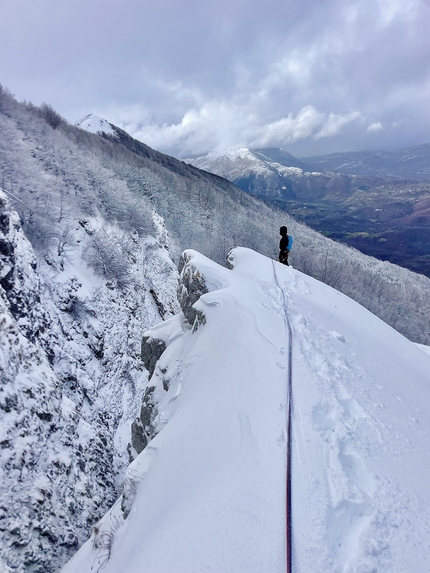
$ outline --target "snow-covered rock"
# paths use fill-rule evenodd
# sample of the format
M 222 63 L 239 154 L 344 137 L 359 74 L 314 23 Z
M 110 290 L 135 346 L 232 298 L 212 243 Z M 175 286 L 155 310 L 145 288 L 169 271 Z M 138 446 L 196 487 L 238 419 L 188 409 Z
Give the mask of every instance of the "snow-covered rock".
M 179 280 L 177 292 L 178 299 L 182 312 L 181 319 L 177 316 L 145 333 L 142 340 L 141 353 L 142 360 L 151 377 L 149 384 L 145 391 L 139 416 L 132 423 L 131 454 L 134 458 L 147 446 L 159 430 L 157 419 L 158 413 L 158 405 L 164 394 L 170 388 L 170 378 L 166 373 L 168 369 L 163 367 L 161 358 L 170 342 L 185 328 L 191 326 L 193 331 L 206 323 L 206 318 L 203 310 L 196 305 L 201 297 L 208 292 L 206 281 L 200 270 L 193 264 L 191 251 L 182 253 L 179 263 Z M 183 320 L 188 323 L 186 327 L 182 324 Z
M 185 252 L 183 271 L 203 276 L 207 290 L 193 305 L 204 313 L 207 322 L 196 331 L 181 314 L 153 328 L 148 334 L 165 343 L 166 349 L 158 361 L 152 379 L 157 413 L 153 421 L 155 436 L 127 470 L 122 496 L 94 529 L 92 537 L 63 569 L 61 573 L 118 573 L 173 573 L 214 571 L 282 573 L 285 569 L 286 547 L 286 431 L 288 406 L 289 336 L 288 321 L 292 330 L 292 537 L 294 572 L 300 573 L 353 572 L 420 573 L 427 570 L 430 524 L 429 453 L 430 356 L 354 301 L 335 290 L 291 268 L 285 267 L 248 249 L 237 248 L 229 256 L 231 270 L 221 267 L 193 250 Z
M 199 297 L 208 292 L 205 277 L 201 274 L 200 270 L 193 265 L 190 255 L 186 251 L 181 257 L 178 268 L 180 275 L 177 294 L 178 294 L 178 300 L 185 318 L 193 328 L 197 329 L 200 324 L 205 324 L 206 320 L 204 313 L 193 305 L 201 298 Z

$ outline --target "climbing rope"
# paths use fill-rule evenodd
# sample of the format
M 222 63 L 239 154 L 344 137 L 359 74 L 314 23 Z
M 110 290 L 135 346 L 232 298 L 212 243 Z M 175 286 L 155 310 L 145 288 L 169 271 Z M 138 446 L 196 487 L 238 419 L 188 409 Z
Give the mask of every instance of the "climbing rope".
M 286 485 L 286 573 L 292 573 L 292 501 L 291 497 L 292 487 L 291 473 L 292 457 L 292 351 L 293 341 L 291 325 L 289 319 L 286 299 L 285 294 L 278 281 L 274 261 L 272 261 L 273 271 L 276 284 L 279 289 L 282 293 L 283 298 L 284 316 L 284 321 L 289 340 L 288 359 L 288 388 L 287 393 L 288 399 L 287 420 L 286 424 L 287 434 Z

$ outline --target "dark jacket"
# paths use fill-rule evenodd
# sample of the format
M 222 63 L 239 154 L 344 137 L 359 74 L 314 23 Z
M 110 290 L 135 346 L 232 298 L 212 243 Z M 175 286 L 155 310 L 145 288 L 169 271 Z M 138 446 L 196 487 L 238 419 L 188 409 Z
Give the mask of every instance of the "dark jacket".
M 286 236 L 282 236 L 279 244 L 279 248 L 281 252 L 284 252 L 288 250 L 289 238 L 289 237 L 287 234 Z

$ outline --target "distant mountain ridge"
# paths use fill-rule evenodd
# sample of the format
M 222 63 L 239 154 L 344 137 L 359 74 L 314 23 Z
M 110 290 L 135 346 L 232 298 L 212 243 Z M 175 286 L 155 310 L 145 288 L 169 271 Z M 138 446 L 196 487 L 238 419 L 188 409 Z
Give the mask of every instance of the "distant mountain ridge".
M 342 179 L 342 175 L 333 175 L 329 177 L 321 172 L 317 172 L 309 165 L 296 158 L 284 150 L 276 148 L 257 149 L 239 148 L 222 153 L 210 153 L 206 155 L 189 161 L 194 166 L 225 178 L 232 182 L 245 191 L 261 199 L 270 200 L 285 198 L 295 198 L 299 196 L 308 201 L 319 197 L 324 193 L 323 189 L 328 180 L 333 178 Z
M 277 172 L 282 173 L 285 169 L 291 168 L 300 170 L 304 172 L 309 172 L 313 170 L 311 166 L 296 158 L 285 150 L 278 148 L 254 149 L 243 147 L 221 152 L 214 152 L 209 154 L 185 161 L 201 169 L 208 170 L 231 180 L 231 176 L 239 177 L 237 176 L 245 177 L 250 173 L 257 173 L 262 175 L 266 173 L 273 174 Z
M 354 175 L 362 175 L 380 177 L 395 177 L 416 180 L 430 180 L 430 143 L 426 143 L 391 152 L 381 151 L 377 152 L 369 151 L 347 152 L 341 152 L 324 155 L 307 157 L 303 160 L 316 168 L 322 170 L 333 170 Z

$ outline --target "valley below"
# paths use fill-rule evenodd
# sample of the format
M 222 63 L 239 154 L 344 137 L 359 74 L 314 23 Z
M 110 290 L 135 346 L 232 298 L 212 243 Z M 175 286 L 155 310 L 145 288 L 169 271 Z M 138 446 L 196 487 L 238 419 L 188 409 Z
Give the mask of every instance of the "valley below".
M 244 148 L 224 153 L 209 154 L 193 160 L 193 165 L 226 178 L 251 195 L 281 209 L 299 221 L 330 238 L 344 243 L 378 259 L 391 262 L 430 277 L 430 183 L 428 173 L 429 145 L 422 145 L 395 153 L 342 153 L 299 160 L 284 150 L 275 148 L 268 148 L 255 150 Z
M 331 238 L 342 242 L 380 260 L 386 260 L 430 277 L 430 252 L 429 248 L 430 228 L 430 185 L 426 182 L 376 180 L 372 178 L 357 177 L 360 184 L 345 192 L 329 192 L 322 197 L 307 201 L 282 197 L 272 202 L 299 221 Z

